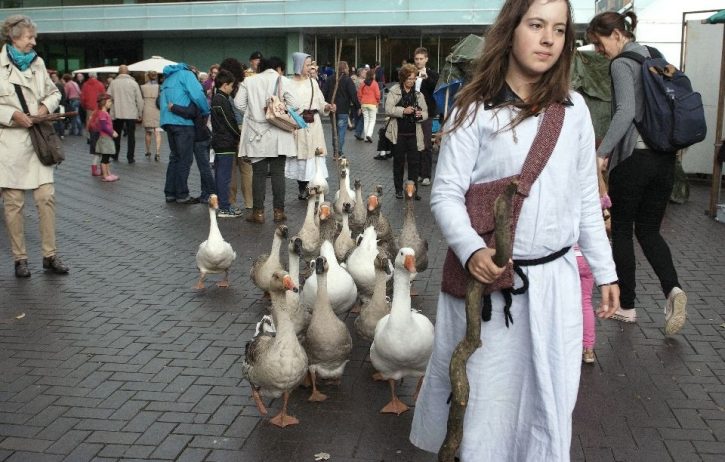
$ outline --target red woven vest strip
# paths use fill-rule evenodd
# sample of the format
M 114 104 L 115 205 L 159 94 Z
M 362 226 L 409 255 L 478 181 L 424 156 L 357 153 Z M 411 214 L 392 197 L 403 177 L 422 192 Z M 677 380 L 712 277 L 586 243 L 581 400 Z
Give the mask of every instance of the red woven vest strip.
M 557 143 L 564 120 L 565 110 L 563 106 L 557 103 L 548 107 L 529 151 L 519 175 L 471 185 L 465 196 L 466 207 L 473 229 L 482 236 L 488 248 L 495 248 L 493 205 L 496 199 L 512 181 L 518 180 L 518 190 L 513 202 L 511 236 L 514 241 L 516 227 L 524 199 L 528 197 L 531 187 L 542 171 L 549 159 Z M 453 251 L 449 247 L 443 267 L 442 291 L 457 298 L 465 298 L 466 290 L 469 274 Z M 513 269 L 510 263 L 500 277 L 484 289 L 487 294 L 503 289 L 513 287 Z

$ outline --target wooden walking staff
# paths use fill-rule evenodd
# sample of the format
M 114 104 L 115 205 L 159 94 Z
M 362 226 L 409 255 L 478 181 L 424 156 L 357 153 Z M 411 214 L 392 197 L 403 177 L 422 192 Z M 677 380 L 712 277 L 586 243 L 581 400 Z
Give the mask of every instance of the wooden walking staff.
M 333 152 L 333 160 L 338 160 L 339 156 L 339 139 L 337 129 L 337 110 L 330 112 L 329 116 L 331 121 L 331 132 Z M 334 105 L 340 79 L 340 72 L 339 65 L 341 57 L 342 45 L 342 38 L 339 42 L 337 53 L 337 58 L 335 63 L 336 69 L 335 75 L 336 77 L 332 95 L 329 103 Z
M 452 355 L 449 371 L 451 382 L 452 395 L 447 425 L 447 433 L 438 455 L 438 462 L 454 462 L 462 440 L 464 419 L 469 397 L 470 388 L 466 368 L 467 362 L 470 357 L 481 345 L 481 302 L 484 292 L 485 284 L 470 276 L 468 284 L 465 301 L 466 319 L 466 331 L 464 339 L 458 344 Z M 517 182 L 512 182 L 496 200 L 494 206 L 496 251 L 493 260 L 498 267 L 505 267 L 510 259 L 512 254 L 511 222 L 512 216 L 512 202 L 517 190 Z

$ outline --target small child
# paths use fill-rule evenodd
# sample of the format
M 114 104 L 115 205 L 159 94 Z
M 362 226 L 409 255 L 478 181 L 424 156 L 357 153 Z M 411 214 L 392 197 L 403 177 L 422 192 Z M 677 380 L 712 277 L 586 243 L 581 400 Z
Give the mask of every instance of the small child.
M 101 156 L 101 171 L 102 181 L 109 182 L 113 182 L 118 181 L 119 177 L 110 173 L 110 166 L 109 168 L 110 157 L 115 154 L 115 146 L 112 138 L 118 138 L 118 133 L 113 129 L 109 111 L 113 103 L 111 96 L 105 93 L 98 95 L 97 104 L 97 110 L 93 114 L 89 123 L 90 133 L 97 132 L 98 136 L 95 146 L 95 154 Z M 93 136 L 91 142 L 93 146 Z
M 233 90 L 235 81 L 234 77 L 229 71 L 221 69 L 215 80 L 216 89 L 211 102 L 212 146 L 215 152 L 215 172 L 216 188 L 219 200 L 219 208 L 218 217 L 223 218 L 233 218 L 241 216 L 241 210 L 231 206 L 229 196 L 231 178 L 234 165 L 234 159 L 237 155 L 238 147 L 240 140 L 240 132 L 229 97 Z
M 96 120 L 95 114 L 98 109 L 95 109 L 89 116 L 86 121 L 86 129 L 89 135 L 89 150 L 91 157 L 92 155 L 91 171 L 92 176 L 100 176 L 102 175 L 100 163 L 101 161 L 101 155 L 96 153 L 96 144 L 100 135 L 96 127 L 90 124 Z
M 587 364 L 593 364 L 595 361 L 594 348 L 596 337 L 594 310 L 592 303 L 592 292 L 594 280 L 590 267 L 583 256 L 578 246 L 575 246 L 575 252 L 579 271 L 582 300 L 583 326 L 583 346 L 582 361 Z M 609 209 L 611 206 L 611 201 L 608 195 L 605 181 L 601 169 L 598 174 L 600 201 L 605 222 L 605 228 L 609 236 L 611 230 L 611 221 L 609 217 Z

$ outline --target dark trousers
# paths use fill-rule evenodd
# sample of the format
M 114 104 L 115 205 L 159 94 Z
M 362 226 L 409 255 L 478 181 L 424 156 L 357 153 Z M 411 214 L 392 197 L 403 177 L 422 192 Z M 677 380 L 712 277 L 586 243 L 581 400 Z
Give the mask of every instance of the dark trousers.
M 182 200 L 189 197 L 188 178 L 194 155 L 193 148 L 194 148 L 195 130 L 194 125 L 165 125 L 164 129 L 167 133 L 170 150 L 169 162 L 167 168 L 166 180 L 164 189 L 166 198 Z
M 402 192 L 403 188 L 403 177 L 406 163 L 407 163 L 408 179 L 412 181 L 417 182 L 419 171 L 420 157 L 420 153 L 417 148 L 417 142 L 415 132 L 410 134 L 398 134 L 397 142 L 393 147 L 392 151 L 393 157 L 393 176 L 395 191 Z
M 623 309 L 630 309 L 635 307 L 635 274 L 636 266 L 633 242 L 633 236 L 636 236 L 644 254 L 658 278 L 666 297 L 674 286 L 680 287 L 669 248 L 660 233 L 661 224 L 673 186 L 675 158 L 673 154 L 660 153 L 648 150 L 635 150 L 633 154 L 611 171 L 609 179 L 609 193 L 612 203 L 611 214 L 613 255 L 620 286 L 620 302 Z
M 127 160 L 131 161 L 134 160 L 135 144 L 135 137 L 136 119 L 115 119 L 113 122 L 113 129 L 118 133 L 118 137 L 114 138 L 115 148 L 115 154 L 114 158 L 117 159 L 120 151 L 120 145 L 123 131 L 127 132 Z
M 420 173 L 420 177 L 430 179 L 432 175 L 432 127 L 433 119 L 429 118 L 421 123 L 424 139 L 425 147 L 421 154 Z
M 264 205 L 266 192 L 266 184 L 267 172 L 269 171 L 271 175 L 272 190 L 273 198 L 273 208 L 278 209 L 284 209 L 285 192 L 286 194 L 284 172 L 286 160 L 286 156 L 278 156 L 263 159 L 252 163 L 253 173 L 252 185 L 253 195 L 253 208 L 260 210 L 264 209 Z
M 194 157 L 196 161 L 200 176 L 200 187 L 201 191 L 200 198 L 205 203 L 210 195 L 216 193 L 216 187 L 209 163 L 209 159 L 210 139 L 206 140 L 198 141 L 194 142 Z
M 229 191 L 236 153 L 230 154 L 217 154 L 214 163 L 216 187 L 219 203 L 219 208 L 223 210 L 228 210 L 230 206 Z

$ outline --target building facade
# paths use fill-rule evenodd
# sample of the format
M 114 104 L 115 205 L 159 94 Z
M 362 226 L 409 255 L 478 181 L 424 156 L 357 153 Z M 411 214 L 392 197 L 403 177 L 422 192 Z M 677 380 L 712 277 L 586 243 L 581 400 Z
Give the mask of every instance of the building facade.
M 430 67 L 437 68 L 442 64 L 452 45 L 470 33 L 481 34 L 495 20 L 504 0 L 304 0 L 168 1 L 136 0 L 0 0 L 1 15 L 27 14 L 39 25 L 38 51 L 52 68 L 68 71 L 82 68 L 130 63 L 155 55 L 192 64 L 203 70 L 230 55 L 245 63 L 252 52 L 259 49 L 265 56 L 289 57 L 293 52 L 302 50 L 314 56 L 320 65 L 336 61 L 339 46 L 341 58 L 356 66 L 380 62 L 386 70 L 389 81 L 403 59 L 411 58 L 416 47 L 425 46 L 430 52 Z M 594 14 L 594 0 L 572 0 L 575 20 L 580 30 Z

